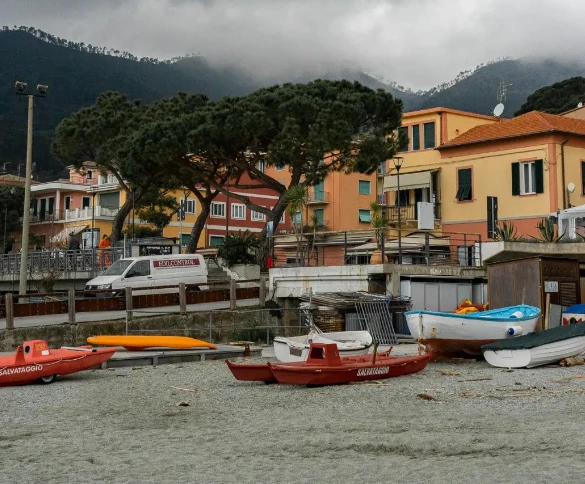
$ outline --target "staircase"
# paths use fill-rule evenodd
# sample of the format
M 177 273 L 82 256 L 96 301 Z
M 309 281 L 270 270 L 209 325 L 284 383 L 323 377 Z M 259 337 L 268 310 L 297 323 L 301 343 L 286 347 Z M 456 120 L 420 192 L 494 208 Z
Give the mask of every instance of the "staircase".
M 208 280 L 210 283 L 214 283 L 214 289 L 226 288 L 230 287 L 229 286 L 230 278 L 228 274 L 217 263 L 215 259 L 207 259 L 208 276 Z M 225 283 L 225 286 L 222 284 Z

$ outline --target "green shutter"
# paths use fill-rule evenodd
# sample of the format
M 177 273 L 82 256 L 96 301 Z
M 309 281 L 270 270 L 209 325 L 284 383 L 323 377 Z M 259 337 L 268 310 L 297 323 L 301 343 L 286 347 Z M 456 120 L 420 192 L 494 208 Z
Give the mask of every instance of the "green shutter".
M 585 196 L 585 162 L 582 161 L 581 164 L 581 168 L 582 186 L 582 194 L 584 194 Z
M 434 121 L 429 123 L 425 123 L 423 128 L 424 130 L 424 148 L 426 149 L 435 148 L 435 125 Z
M 520 195 L 520 167 L 519 162 L 516 162 L 511 164 L 512 174 L 512 194 L 513 196 Z
M 537 194 L 544 193 L 544 187 L 543 164 L 543 159 L 538 159 L 540 160 L 535 160 L 535 191 Z
M 458 188 L 457 192 L 456 197 L 459 201 L 463 201 L 472 200 L 472 172 L 470 168 L 463 169 L 459 169 L 457 173 L 458 175 Z

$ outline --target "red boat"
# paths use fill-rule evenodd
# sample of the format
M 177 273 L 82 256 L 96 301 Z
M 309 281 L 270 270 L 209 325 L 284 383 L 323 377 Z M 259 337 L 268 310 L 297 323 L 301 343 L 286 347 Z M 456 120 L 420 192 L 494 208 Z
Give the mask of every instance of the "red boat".
M 360 381 L 383 379 L 413 373 L 423 369 L 431 358 L 431 353 L 422 355 L 403 357 L 396 357 L 390 356 L 390 351 L 382 353 L 352 356 L 340 358 L 336 344 L 328 344 L 312 343 L 307 361 L 275 364 L 270 363 L 258 364 L 235 364 L 225 360 L 235 378 L 242 381 L 263 381 L 267 383 L 276 383 L 311 385 L 322 385 L 341 384 Z
M 38 381 L 46 384 L 54 382 L 57 376 L 71 374 L 97 366 L 106 361 L 114 354 L 117 348 L 94 348 L 90 346 L 70 347 L 65 347 L 58 349 L 49 349 L 45 340 L 33 340 L 25 342 L 17 348 L 15 355 L 0 357 L 0 386 L 20 385 Z
M 273 375 L 279 383 L 284 384 L 315 386 L 345 384 L 355 382 L 384 379 L 414 373 L 423 370 L 432 357 L 432 352 L 420 355 L 400 357 L 384 356 L 374 359 L 372 355 L 365 355 L 370 357 L 365 361 L 348 361 L 340 358 L 335 344 L 313 344 L 310 349 L 309 356 L 305 365 L 281 364 L 274 364 L 268 363 Z

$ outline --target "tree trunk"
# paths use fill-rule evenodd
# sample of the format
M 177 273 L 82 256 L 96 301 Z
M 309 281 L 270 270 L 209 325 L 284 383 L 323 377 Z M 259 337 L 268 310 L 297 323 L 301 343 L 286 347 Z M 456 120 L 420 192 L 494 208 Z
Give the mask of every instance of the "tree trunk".
M 117 241 L 123 238 L 122 235 L 122 231 L 126 218 L 130 212 L 132 208 L 132 198 L 128 197 L 125 202 L 119 209 L 112 223 L 112 231 L 110 237 L 112 245 Z
M 200 236 L 204 229 L 208 216 L 209 216 L 211 203 L 212 198 L 203 198 L 205 199 L 200 199 L 201 211 L 196 220 L 191 232 L 191 237 L 189 241 L 188 248 L 188 253 L 194 253 L 197 248 Z

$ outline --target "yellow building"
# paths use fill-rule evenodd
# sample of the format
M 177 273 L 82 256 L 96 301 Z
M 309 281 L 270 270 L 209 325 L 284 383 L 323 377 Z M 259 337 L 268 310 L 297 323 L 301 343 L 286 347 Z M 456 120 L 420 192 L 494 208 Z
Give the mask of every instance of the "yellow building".
M 449 198 L 445 184 L 441 154 L 437 147 L 447 143 L 473 128 L 501 122 L 498 118 L 439 107 L 425 110 L 404 113 L 399 131 L 408 137 L 410 143 L 396 156 L 403 158 L 399 178 L 393 160 L 387 162 L 387 175 L 383 179 L 383 186 L 378 189 L 386 194 L 387 211 L 389 219 L 395 224 L 398 219 L 398 196 L 400 196 L 400 218 L 406 230 L 414 228 L 418 219 L 417 202 L 428 202 L 434 205 L 435 223 L 439 226 L 444 217 L 443 210 L 449 211 L 449 207 L 445 207 L 445 203 Z M 400 191 L 397 190 L 400 182 Z

